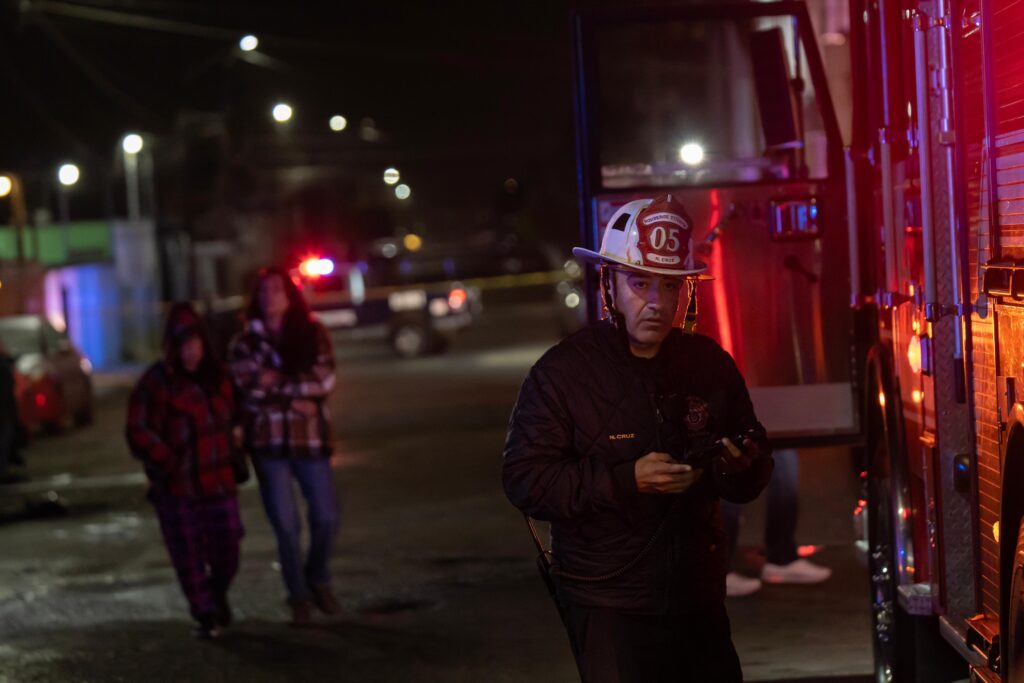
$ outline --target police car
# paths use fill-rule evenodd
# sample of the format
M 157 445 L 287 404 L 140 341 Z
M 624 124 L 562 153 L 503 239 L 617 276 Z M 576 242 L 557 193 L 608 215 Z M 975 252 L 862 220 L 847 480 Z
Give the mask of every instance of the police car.
M 469 325 L 480 312 L 480 294 L 477 288 L 465 286 L 456 281 L 429 281 L 410 284 L 397 282 L 370 262 L 338 263 L 322 256 L 313 256 L 303 260 L 292 272 L 292 276 L 303 290 L 312 311 L 325 327 L 346 339 L 359 340 L 387 340 L 401 357 L 414 357 L 443 351 L 457 331 Z

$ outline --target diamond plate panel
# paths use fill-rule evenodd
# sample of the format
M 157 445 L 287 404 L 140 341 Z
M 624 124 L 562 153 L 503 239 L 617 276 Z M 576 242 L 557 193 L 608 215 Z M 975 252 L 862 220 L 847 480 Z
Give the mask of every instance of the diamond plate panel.
M 938 542 L 945 575 L 946 605 L 949 613 L 965 618 L 977 613 L 976 596 L 978 541 L 975 520 L 975 502 L 970 494 L 956 491 L 953 480 L 954 460 L 958 454 L 974 452 L 975 440 L 971 411 L 967 402 L 957 403 L 955 392 L 959 370 L 954 360 L 960 319 L 953 315 L 944 315 L 933 324 L 935 405 L 937 429 L 938 463 L 934 478 Z M 944 100 L 941 92 L 930 87 L 929 107 L 930 111 L 929 141 L 932 151 L 933 214 L 935 229 L 935 265 L 938 302 L 945 307 L 955 304 L 955 247 L 951 231 L 957 224 L 956 208 L 950 190 L 955 187 L 946 146 L 938 141 L 948 138 L 944 121 Z M 944 29 L 930 29 L 927 41 L 930 73 L 944 73 L 931 70 L 943 67 L 940 59 L 942 44 L 949 37 Z M 965 345 L 965 357 L 970 351 Z

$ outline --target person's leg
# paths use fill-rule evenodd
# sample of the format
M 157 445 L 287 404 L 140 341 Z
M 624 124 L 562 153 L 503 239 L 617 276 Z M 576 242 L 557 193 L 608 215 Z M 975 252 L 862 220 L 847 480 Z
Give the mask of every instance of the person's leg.
M 684 680 L 679 678 L 679 658 L 673 638 L 672 620 L 663 616 L 632 615 L 604 609 L 570 605 L 564 607 L 566 624 L 570 639 L 576 649 L 577 666 L 583 683 L 655 683 Z
M 293 470 L 307 502 L 311 541 L 309 553 L 304 569 L 304 575 L 310 587 L 327 587 L 330 583 L 329 563 L 339 523 L 339 510 L 337 493 L 329 458 L 293 461 Z
M 728 538 L 728 567 L 733 567 L 738 546 L 738 538 L 740 530 L 740 522 L 742 507 L 740 504 L 730 502 L 722 499 L 720 507 L 724 530 Z
M 238 500 L 235 495 L 218 499 L 206 501 L 204 509 L 207 532 L 207 558 L 210 568 L 210 583 L 220 620 L 223 625 L 229 625 L 232 620 L 227 594 L 231 583 L 239 568 L 240 544 L 244 531 L 239 512 Z
M 766 508 L 765 541 L 767 562 L 776 565 L 786 565 L 798 559 L 797 546 L 795 536 L 799 510 L 799 458 L 796 450 L 788 449 L 781 449 L 774 452 L 775 467 L 766 491 Z
M 287 459 L 267 458 L 257 458 L 255 462 L 264 509 L 276 535 L 278 547 L 278 554 L 282 574 L 292 605 L 310 600 L 311 595 L 302 574 L 301 543 L 301 523 L 293 489 L 291 462 Z
M 725 500 L 721 500 L 721 514 L 728 545 L 728 572 L 726 578 L 726 591 L 728 597 L 739 597 L 749 595 L 761 589 L 761 581 L 757 578 L 749 577 L 735 569 L 742 509 L 741 505 Z
M 785 449 L 774 452 L 775 466 L 772 479 L 768 487 L 765 533 L 766 563 L 762 571 L 762 579 L 769 583 L 789 583 L 800 584 L 817 583 L 827 580 L 831 575 L 831 569 L 816 564 L 806 559 L 800 558 L 795 538 L 798 514 L 799 488 L 799 458 L 796 450 Z
M 677 676 L 674 680 L 687 682 L 742 683 L 743 677 L 740 661 L 731 638 L 731 627 L 724 604 L 719 604 L 697 608 L 691 613 L 679 617 L 677 635 L 680 639 L 673 650 L 684 674 Z
M 204 540 L 201 516 L 194 501 L 184 498 L 162 497 L 153 501 L 167 550 L 193 617 L 200 620 L 213 614 L 215 610 L 214 596 L 210 589 L 204 555 Z

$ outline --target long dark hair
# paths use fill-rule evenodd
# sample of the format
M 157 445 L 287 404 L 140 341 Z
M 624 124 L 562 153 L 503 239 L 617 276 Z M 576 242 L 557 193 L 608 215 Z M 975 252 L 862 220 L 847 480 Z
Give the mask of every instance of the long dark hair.
M 289 305 L 284 317 L 281 333 L 275 344 L 282 358 L 282 371 L 289 373 L 308 371 L 316 361 L 318 350 L 318 332 L 307 303 L 302 293 L 289 274 L 283 268 L 269 267 L 261 270 L 258 274 L 252 288 L 246 315 L 247 320 L 259 320 L 265 323 L 263 311 L 260 300 L 260 292 L 265 282 L 275 275 L 281 279 Z
M 201 340 L 204 352 L 199 367 L 192 375 L 200 385 L 207 389 L 216 389 L 224 379 L 225 372 L 222 364 L 214 352 L 206 326 L 201 317 L 191 303 L 181 302 L 172 305 L 167 318 L 163 340 L 163 347 L 166 361 L 177 371 L 186 372 L 182 365 L 180 356 L 182 344 L 192 336 L 197 336 Z

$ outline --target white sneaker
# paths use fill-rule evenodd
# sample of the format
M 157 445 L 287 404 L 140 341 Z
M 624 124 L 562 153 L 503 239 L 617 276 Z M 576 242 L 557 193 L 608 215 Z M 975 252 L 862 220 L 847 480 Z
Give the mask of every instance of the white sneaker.
M 731 572 L 726 575 L 726 595 L 729 597 L 743 597 L 754 593 L 761 589 L 763 583 L 760 579 L 748 577 L 736 572 Z
M 805 559 L 798 559 L 788 564 L 782 565 L 766 563 L 763 568 L 761 577 L 764 582 L 775 584 L 811 584 L 823 582 L 831 576 L 832 572 L 830 568 L 819 566 Z

